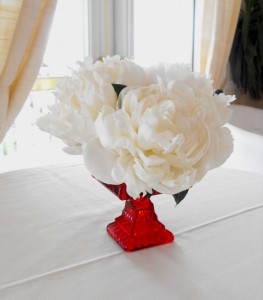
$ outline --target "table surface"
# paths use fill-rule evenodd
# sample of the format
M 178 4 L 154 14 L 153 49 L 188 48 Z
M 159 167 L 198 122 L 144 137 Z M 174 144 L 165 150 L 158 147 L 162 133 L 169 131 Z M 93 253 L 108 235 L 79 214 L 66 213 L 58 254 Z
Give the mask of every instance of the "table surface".
M 176 207 L 172 196 L 160 195 L 152 197 L 158 218 L 175 236 L 175 241 L 169 244 L 131 252 L 124 252 L 106 232 L 106 226 L 120 214 L 124 204 L 99 183 L 93 179 L 82 164 L 61 165 L 22 170 L 0 174 L 0 300 L 75 299 L 131 299 L 228 300 L 263 300 L 263 175 L 244 171 L 222 168 L 210 171 L 204 179 L 190 190 L 186 198 Z

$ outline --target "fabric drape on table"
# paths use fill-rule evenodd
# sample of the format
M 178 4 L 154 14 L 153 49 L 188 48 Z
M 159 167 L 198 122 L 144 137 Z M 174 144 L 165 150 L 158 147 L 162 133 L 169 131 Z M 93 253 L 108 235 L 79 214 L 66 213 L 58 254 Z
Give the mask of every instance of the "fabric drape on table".
M 200 31 L 197 35 L 196 41 L 194 65 L 195 70 L 211 77 L 214 82 L 214 87 L 223 89 L 227 79 L 227 75 L 228 61 L 236 28 L 242 0 L 203 0 L 197 2 L 197 10 L 199 10 L 202 20 Z
M 33 85 L 40 68 L 48 37 L 51 23 L 53 18 L 57 0 L 0 0 L 0 142 L 2 141 L 6 133 L 21 109 Z

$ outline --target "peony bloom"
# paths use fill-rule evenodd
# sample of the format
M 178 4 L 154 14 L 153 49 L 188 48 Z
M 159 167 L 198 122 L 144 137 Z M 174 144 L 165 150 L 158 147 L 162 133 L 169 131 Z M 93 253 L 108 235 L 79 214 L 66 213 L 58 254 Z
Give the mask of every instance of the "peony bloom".
M 42 117 L 37 121 L 37 125 L 43 130 L 48 132 L 56 137 L 62 139 L 67 146 L 64 150 L 71 154 L 82 154 L 82 144 L 88 141 L 94 134 L 94 122 L 101 110 L 105 105 L 114 108 L 116 107 L 117 97 L 111 83 L 116 83 L 130 85 L 146 84 L 147 77 L 144 69 L 127 59 L 122 60 L 117 56 L 114 57 L 107 57 L 93 64 L 89 61 L 83 63 L 79 61 L 77 70 L 73 70 L 71 77 L 64 78 L 58 85 L 55 92 L 56 103 L 50 107 L 50 113 Z
M 212 82 L 205 77 L 192 72 L 186 66 L 172 65 L 162 65 L 145 70 L 128 60 L 120 60 L 117 56 L 88 66 L 81 65 L 80 70 L 67 80 L 67 85 L 59 89 L 58 100 L 49 118 L 54 121 L 47 124 L 46 130 L 56 134 L 72 147 L 80 149 L 83 153 L 85 164 L 95 178 L 105 183 L 112 184 L 126 183 L 128 194 L 134 198 L 138 198 L 140 194 L 151 193 L 155 190 L 161 193 L 175 194 L 188 189 L 203 178 L 208 171 L 223 164 L 233 150 L 233 143 L 231 134 L 228 128 L 223 127 L 232 115 L 228 105 L 235 98 L 222 94 L 214 96 Z M 112 85 L 117 83 L 126 86 L 118 96 Z

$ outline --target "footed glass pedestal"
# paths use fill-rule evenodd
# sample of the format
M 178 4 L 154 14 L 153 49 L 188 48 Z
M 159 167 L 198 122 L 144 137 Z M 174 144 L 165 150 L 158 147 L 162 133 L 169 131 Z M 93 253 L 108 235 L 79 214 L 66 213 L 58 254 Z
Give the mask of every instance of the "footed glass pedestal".
M 132 199 L 126 192 L 126 188 L 125 184 L 118 186 L 109 185 L 103 184 L 122 200 L 125 200 L 125 206 L 121 215 L 116 218 L 114 222 L 110 223 L 107 227 L 107 230 L 110 236 L 126 251 L 131 251 L 147 247 L 160 245 L 172 242 L 174 239 L 174 235 L 169 231 L 165 227 L 159 220 L 155 212 L 153 204 L 148 196 L 140 197 L 136 199 Z

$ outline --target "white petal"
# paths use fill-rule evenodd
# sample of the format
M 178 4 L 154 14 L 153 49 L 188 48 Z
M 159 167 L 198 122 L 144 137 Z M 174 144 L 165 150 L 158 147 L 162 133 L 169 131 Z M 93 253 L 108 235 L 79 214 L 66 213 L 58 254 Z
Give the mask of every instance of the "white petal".
M 160 184 L 154 188 L 156 190 L 161 193 L 168 194 L 176 194 L 189 188 L 192 187 L 195 182 L 195 178 L 196 172 L 194 169 L 186 171 L 184 170 L 180 175 L 175 177 L 171 176 L 170 178 L 166 178 L 162 180 Z
M 73 155 L 78 155 L 82 154 L 82 145 L 78 145 L 80 146 L 72 146 L 64 147 L 63 150 L 67 153 Z
M 149 189 L 148 185 L 144 182 L 139 179 L 136 175 L 134 171 L 133 165 L 130 165 L 128 169 L 127 170 L 127 175 L 125 180 L 126 186 L 127 184 L 127 191 L 129 195 L 135 199 L 139 197 L 141 193 L 145 195 L 146 194 L 146 190 Z
M 112 176 L 116 181 L 121 183 L 125 182 L 126 174 L 127 176 L 127 171 L 131 162 L 131 157 L 128 155 L 123 155 L 125 156 L 120 156 L 117 160 L 112 170 Z
M 116 163 L 118 157 L 113 151 L 103 148 L 99 142 L 98 138 L 93 138 L 83 147 L 83 151 L 84 161 L 87 168 L 95 178 L 105 183 L 112 184 L 117 184 L 121 183 L 116 181 L 112 176 L 111 173 Z
M 139 179 L 146 183 L 147 183 L 148 186 L 153 187 L 159 184 L 159 183 L 162 179 L 165 173 L 165 165 L 163 165 L 152 167 L 146 167 L 142 165 L 139 161 L 136 161 L 133 167 L 136 175 Z

